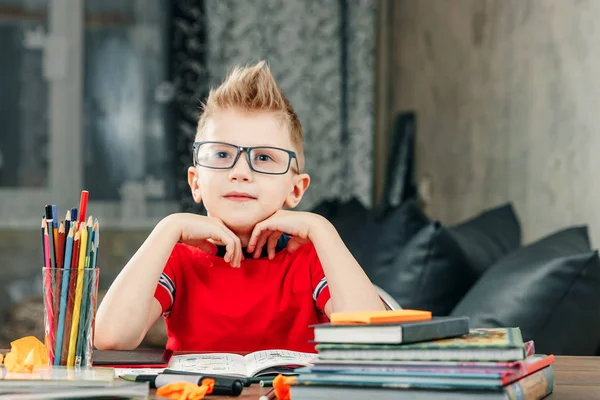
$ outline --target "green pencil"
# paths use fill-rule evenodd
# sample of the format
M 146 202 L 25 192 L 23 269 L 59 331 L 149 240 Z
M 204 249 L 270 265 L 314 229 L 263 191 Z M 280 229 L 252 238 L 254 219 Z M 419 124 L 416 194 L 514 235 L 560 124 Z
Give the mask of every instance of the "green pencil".
M 86 348 L 88 344 L 86 340 L 87 332 L 86 328 L 88 316 L 88 309 L 89 307 L 87 294 L 89 290 L 90 274 L 89 268 L 92 243 L 92 231 L 93 217 L 90 215 L 88 219 L 86 227 L 87 233 L 87 238 L 84 271 L 83 269 L 84 277 L 82 290 L 81 307 L 80 311 L 78 331 L 76 351 L 75 366 L 81 366 L 85 358 Z

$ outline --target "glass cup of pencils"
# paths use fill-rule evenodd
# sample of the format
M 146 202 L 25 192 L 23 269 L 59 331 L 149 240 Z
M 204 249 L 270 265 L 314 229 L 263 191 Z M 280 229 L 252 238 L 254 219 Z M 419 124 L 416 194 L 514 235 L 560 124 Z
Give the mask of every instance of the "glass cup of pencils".
M 96 310 L 99 276 L 97 261 L 99 242 L 99 223 L 90 216 L 85 222 L 85 213 L 87 205 L 87 192 L 84 191 L 79 209 L 75 208 L 68 210 L 64 220 L 58 221 L 55 205 L 46 206 L 45 218 L 42 219 L 43 283 L 45 342 L 48 352 L 49 365 L 57 366 L 92 367 L 94 319 Z

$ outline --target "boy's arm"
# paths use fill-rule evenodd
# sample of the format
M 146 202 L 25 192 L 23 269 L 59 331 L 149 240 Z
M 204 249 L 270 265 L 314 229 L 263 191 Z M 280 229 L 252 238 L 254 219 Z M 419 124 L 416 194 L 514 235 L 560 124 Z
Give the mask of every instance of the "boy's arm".
M 160 277 L 175 245 L 179 241 L 193 245 L 208 251 L 214 248 L 214 244 L 208 243 L 209 239 L 225 244 L 227 250 L 225 260 L 238 267 L 242 256 L 240 240 L 220 221 L 214 218 L 190 214 L 173 214 L 160 222 L 116 278 L 104 298 L 98 310 L 96 318 L 94 344 L 99 349 L 116 349 L 123 350 L 136 348 L 143 339 L 146 333 L 162 312 L 162 307 L 154 295 Z
M 274 250 L 279 234 L 285 232 L 293 236 L 288 244 L 288 248 L 291 252 L 300 245 L 308 241 L 312 242 L 322 265 L 329 289 L 331 298 L 326 304 L 323 311 L 329 316 L 334 312 L 349 312 L 385 310 L 385 306 L 379 297 L 376 290 L 363 270 L 343 242 L 336 230 L 330 222 L 322 216 L 313 213 L 282 210 L 277 212 L 267 219 L 256 225 L 248 244 L 248 251 L 259 255 L 266 244 L 271 258 L 274 254 Z
M 325 305 L 324 310 L 328 317 L 334 312 L 352 312 L 385 310 L 385 307 L 372 283 L 346 246 L 332 224 L 323 217 L 318 216 L 308 236 L 315 248 L 327 280 L 331 298 Z
M 160 222 L 119 274 L 110 287 L 98 309 L 96 318 L 94 344 L 99 349 L 108 349 L 123 350 L 136 348 L 143 339 L 147 331 L 160 315 L 162 311 L 161 305 L 154 297 L 157 284 L 174 246 L 179 239 L 178 227 L 167 218 Z

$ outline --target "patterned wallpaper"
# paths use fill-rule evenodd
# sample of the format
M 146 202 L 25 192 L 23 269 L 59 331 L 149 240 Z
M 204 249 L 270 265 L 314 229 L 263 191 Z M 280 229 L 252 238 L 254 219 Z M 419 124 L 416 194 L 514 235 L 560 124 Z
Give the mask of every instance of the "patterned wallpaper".
M 311 175 L 312 183 L 301 205 L 301 209 L 309 209 L 325 198 L 339 198 L 346 200 L 354 196 L 366 205 L 371 205 L 372 169 L 372 146 L 374 127 L 374 78 L 375 0 L 330 1 L 322 0 L 259 1 L 211 0 L 177 0 L 174 9 L 174 62 L 180 93 L 176 101 L 182 117 L 178 124 L 178 151 L 185 151 L 193 139 L 199 100 L 205 97 L 209 86 L 218 85 L 234 65 L 254 63 L 262 59 L 267 60 L 278 82 L 294 106 L 303 125 L 305 136 L 306 171 Z M 180 182 L 179 198 L 184 198 L 183 209 L 193 209 L 186 182 Z M 188 167 L 191 155 L 181 153 L 178 168 Z

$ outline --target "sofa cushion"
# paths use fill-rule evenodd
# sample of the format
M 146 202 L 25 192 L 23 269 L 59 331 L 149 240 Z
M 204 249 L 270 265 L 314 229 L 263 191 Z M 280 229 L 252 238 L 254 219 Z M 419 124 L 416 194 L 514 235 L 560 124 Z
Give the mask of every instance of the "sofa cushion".
M 521 227 L 517 215 L 510 203 L 483 212 L 475 217 L 448 229 L 450 233 L 461 247 L 474 271 L 480 276 L 499 259 L 505 255 L 521 246 Z
M 452 315 L 469 316 L 471 327 L 520 327 L 525 340 L 534 339 L 537 352 L 549 354 L 593 355 L 600 342 L 600 260 L 596 251 L 590 251 L 587 227 L 575 227 L 557 232 L 519 249 L 502 258 L 483 275 L 454 309 Z
M 462 251 L 454 239 L 439 222 L 431 222 L 426 225 L 403 246 L 399 248 L 396 255 L 390 263 L 368 269 L 367 273 L 372 281 L 394 297 L 403 308 L 409 308 L 429 310 L 433 315 L 440 316 L 447 315 L 454 307 L 475 281 L 476 276 L 467 265 L 467 261 Z
M 379 269 L 391 265 L 396 257 L 413 237 L 432 221 L 422 211 L 415 198 L 411 198 L 398 207 L 392 207 L 385 210 L 375 209 L 365 226 L 364 245 L 363 253 L 365 253 L 363 260 L 363 268 L 374 269 Z

